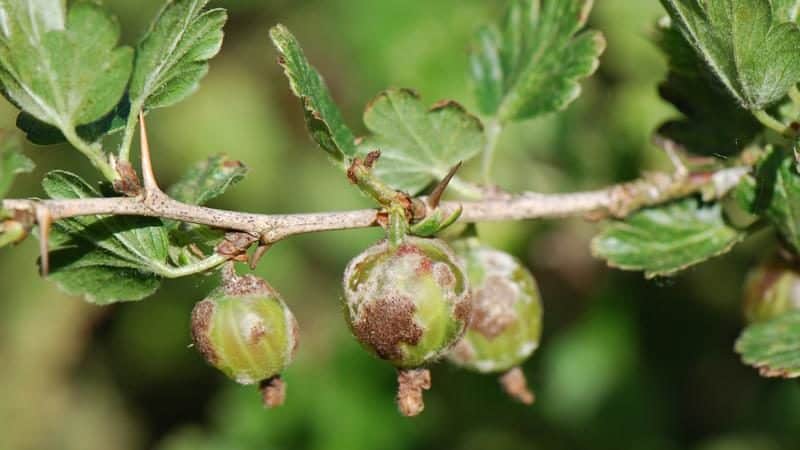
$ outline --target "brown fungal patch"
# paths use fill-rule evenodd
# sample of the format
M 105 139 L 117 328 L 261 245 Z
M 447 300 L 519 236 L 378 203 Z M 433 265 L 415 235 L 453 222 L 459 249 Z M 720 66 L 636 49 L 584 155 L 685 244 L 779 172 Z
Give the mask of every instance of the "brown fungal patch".
M 404 243 L 397 248 L 396 253 L 398 256 L 415 255 L 425 256 L 424 252 L 417 246 L 412 244 Z
M 231 279 L 226 281 L 224 285 L 224 290 L 226 294 L 234 296 L 241 296 L 259 294 L 275 295 L 274 291 L 264 279 L 251 275 L 246 275 L 242 276 L 236 276 Z
M 511 397 L 526 405 L 534 404 L 535 398 L 533 393 L 528 387 L 525 375 L 519 367 L 514 367 L 500 377 L 499 381 L 505 392 Z
M 431 273 L 434 265 L 430 258 L 423 258 L 419 265 L 418 265 L 415 271 L 417 276 L 423 276 Z
M 378 299 L 374 301 L 365 303 L 362 307 L 358 319 L 353 324 L 353 331 L 359 341 L 372 347 L 380 358 L 389 360 L 402 359 L 401 343 L 416 345 L 422 337 L 423 330 L 415 323 L 414 316 L 416 307 L 412 300 L 407 297 L 396 296 Z
M 291 350 L 291 357 L 293 360 L 298 350 L 299 344 L 299 326 L 297 320 L 292 315 L 291 326 L 291 332 L 293 343 Z
M 263 322 L 259 320 L 253 324 L 249 331 L 248 337 L 248 341 L 249 341 L 251 345 L 255 345 L 267 334 Z
M 475 358 L 476 354 L 474 349 L 470 343 L 465 339 L 460 339 L 453 348 L 452 352 L 452 356 L 458 361 L 467 362 L 471 361 Z
M 516 292 L 510 282 L 500 276 L 490 276 L 486 278 L 483 288 L 477 290 L 474 294 L 472 319 L 470 328 L 491 339 L 503 333 L 506 329 L 517 321 L 517 316 L 514 306 L 516 299 Z
M 444 263 L 436 263 L 433 268 L 433 274 L 437 284 L 443 287 L 454 287 L 456 279 L 452 269 L 448 264 Z
M 193 342 L 197 349 L 209 363 L 215 364 L 219 361 L 219 357 L 215 351 L 209 337 L 211 322 L 214 312 L 215 306 L 213 302 L 209 300 L 203 300 L 195 305 L 192 312 L 191 319 L 191 333 Z
M 472 297 L 469 293 L 466 297 L 456 302 L 454 309 L 454 317 L 458 320 L 469 324 L 472 319 L 473 309 L 474 311 Z

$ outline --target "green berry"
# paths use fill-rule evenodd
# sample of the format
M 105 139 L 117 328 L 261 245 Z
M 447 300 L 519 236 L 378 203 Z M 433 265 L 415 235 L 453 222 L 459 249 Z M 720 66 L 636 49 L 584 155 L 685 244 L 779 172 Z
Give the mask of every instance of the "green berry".
M 345 271 L 343 284 L 346 319 L 353 333 L 365 348 L 375 355 L 390 362 L 399 368 L 413 368 L 438 359 L 462 336 L 469 319 L 471 306 L 469 290 L 464 272 L 452 250 L 441 240 L 406 236 L 398 246 L 392 246 L 386 241 L 381 241 L 354 258 Z
M 530 272 L 517 260 L 509 254 L 480 244 L 475 237 L 454 242 L 454 249 L 464 262 L 473 292 L 473 309 L 471 323 L 464 337 L 448 355 L 448 359 L 460 366 L 482 373 L 505 372 L 521 364 L 537 349 L 541 335 L 542 307 L 536 281 Z
M 295 318 L 279 294 L 266 281 L 250 275 L 240 276 L 228 276 L 224 285 L 196 304 L 192 313 L 192 336 L 195 346 L 209 363 L 237 382 L 246 385 L 266 381 L 278 376 L 292 361 L 298 344 L 298 328 Z
M 769 320 L 777 317 L 789 311 L 800 310 L 800 273 L 798 269 L 782 260 L 776 258 L 760 265 L 750 271 L 746 278 L 744 289 L 744 298 L 743 307 L 746 320 L 751 323 Z

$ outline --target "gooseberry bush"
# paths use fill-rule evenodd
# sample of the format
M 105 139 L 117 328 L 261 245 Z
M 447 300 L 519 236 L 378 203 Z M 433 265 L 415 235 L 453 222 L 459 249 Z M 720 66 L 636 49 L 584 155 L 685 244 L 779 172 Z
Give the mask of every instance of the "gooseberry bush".
M 350 228 L 383 227 L 387 237 L 354 257 L 344 270 L 341 298 L 347 326 L 366 350 L 398 368 L 398 409 L 409 417 L 424 410 L 423 391 L 432 387 L 428 365 L 445 361 L 479 373 L 498 374 L 502 388 L 523 404 L 535 400 L 520 367 L 539 345 L 543 311 L 535 278 L 519 260 L 480 241 L 474 222 L 582 217 L 603 223 L 591 244 L 594 255 L 616 268 L 643 272 L 645 277 L 666 277 L 727 252 L 758 230 L 772 228 L 782 250 L 751 272 L 744 289 L 745 327 L 734 348 L 765 377 L 800 377 L 800 311 L 798 259 L 800 248 L 800 37 L 798 0 L 661 0 L 667 14 L 654 27 L 653 38 L 667 58 L 669 70 L 658 92 L 681 113 L 655 130 L 654 140 L 668 156 L 674 169 L 588 192 L 563 193 L 507 192 L 491 178 L 499 136 L 510 125 L 562 111 L 580 96 L 582 80 L 594 74 L 606 45 L 602 32 L 586 29 L 592 0 L 510 0 L 501 22 L 478 29 L 470 46 L 469 71 L 478 110 L 471 112 L 451 99 L 428 104 L 412 89 L 387 89 L 368 102 L 362 119 L 370 134 L 357 138 L 344 120 L 324 81 L 287 27 L 276 25 L 268 33 L 315 146 L 322 149 L 342 177 L 374 204 L 372 209 L 280 215 L 219 210 L 202 206 L 246 176 L 245 164 L 217 155 L 187 167 L 184 178 L 162 191 L 153 172 L 144 119 L 194 93 L 222 45 L 226 10 L 208 7 L 208 0 L 168 0 L 134 48 L 119 44 L 120 26 L 101 6 L 85 0 L 0 0 L 0 83 L 5 98 L 20 110 L 16 125 L 31 143 L 44 146 L 67 142 L 90 161 L 104 181 L 95 185 L 72 173 L 57 169 L 46 174 L 41 185 L 48 199 L 3 199 L 0 211 L 0 246 L 16 245 L 33 233 L 39 242 L 41 274 L 67 292 L 98 305 L 147 299 L 164 280 L 220 271 L 222 284 L 192 310 L 192 340 L 204 359 L 238 383 L 259 385 L 266 407 L 283 403 L 285 382 L 279 377 L 297 352 L 300 330 L 286 300 L 266 280 L 236 272 L 242 262 L 254 268 L 273 244 L 298 234 Z M 4 133 L 0 155 L 0 199 L 7 193 L 14 176 L 33 170 L 16 134 Z M 478 164 L 482 178 L 474 181 L 459 175 L 461 164 Z M 137 133 L 141 149 L 138 172 L 130 153 Z

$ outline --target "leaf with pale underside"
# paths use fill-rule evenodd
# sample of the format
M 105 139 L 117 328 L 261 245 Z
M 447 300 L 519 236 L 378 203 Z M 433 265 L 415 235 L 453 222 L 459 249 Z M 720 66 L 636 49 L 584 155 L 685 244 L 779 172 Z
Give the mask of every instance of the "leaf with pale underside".
M 733 97 L 745 108 L 751 110 L 760 110 L 783 98 L 791 87 L 800 81 L 800 29 L 797 24 L 784 21 L 779 10 L 774 11 L 769 0 L 660 0 L 673 21 L 708 66 Z
M 84 243 L 66 247 L 51 252 L 49 279 L 56 282 L 69 295 L 82 295 L 88 302 L 100 305 L 105 305 L 117 302 L 141 300 L 155 293 L 160 286 L 161 280 L 159 276 L 141 269 L 138 265 L 128 263 L 115 255 L 90 245 Z
M 724 157 L 738 153 L 749 144 L 763 129 L 750 112 L 745 109 L 728 93 L 723 85 L 718 81 L 679 31 L 665 20 L 659 23 L 657 42 L 668 59 L 669 72 L 666 80 L 659 85 L 659 93 L 661 97 L 673 104 L 685 117 L 670 120 L 659 127 L 658 134 L 677 143 L 692 153 L 707 156 L 713 155 Z
M 667 205 L 645 209 L 633 214 L 624 220 L 610 222 L 592 242 L 592 251 L 595 256 L 606 260 L 610 266 L 626 270 L 644 271 L 647 278 L 670 275 L 728 251 L 745 237 L 745 234 L 729 226 L 724 219 L 720 204 L 702 205 L 695 198 L 688 198 Z
M 322 77 L 316 69 L 308 62 L 298 41 L 284 25 L 277 25 L 270 30 L 270 35 L 273 43 L 280 54 L 279 61 L 289 82 L 292 91 L 301 101 L 308 130 L 313 140 L 331 156 L 341 167 L 345 167 L 348 159 L 354 157 L 356 153 L 355 139 L 353 133 L 347 126 Z
M 135 300 L 145 297 L 144 292 L 151 292 L 157 288 L 154 281 L 160 279 L 157 274 L 162 273 L 166 266 L 169 246 L 166 229 L 160 220 L 150 218 L 93 216 L 85 216 L 60 220 L 53 224 L 51 246 L 56 247 L 52 261 L 51 276 L 69 292 L 85 294 L 88 300 L 105 298 L 101 302 Z M 54 171 L 47 174 L 43 181 L 44 191 L 53 199 L 101 198 L 101 194 L 76 175 L 63 171 Z M 91 280 L 108 280 L 114 273 L 126 274 L 124 278 L 131 282 L 130 290 L 118 291 Z
M 247 171 L 246 166 L 239 161 L 228 159 L 227 155 L 216 155 L 198 163 L 189 168 L 180 180 L 169 188 L 168 193 L 171 197 L 179 201 L 195 205 L 202 205 L 210 200 L 223 194 L 228 188 L 237 183 L 244 177 Z
M 118 23 L 93 2 L 75 2 L 66 15 L 63 0 L 0 0 L 0 82 L 5 96 L 23 111 L 40 121 L 58 128 L 63 133 L 72 132 L 77 126 L 94 122 L 107 114 L 118 104 L 130 77 L 133 55 L 130 47 L 118 47 L 119 29 Z
M 743 362 L 758 369 L 762 376 L 769 377 L 795 378 L 800 377 L 800 312 L 790 312 L 768 321 L 755 323 L 747 327 L 736 341 L 735 348 L 736 352 L 740 354 Z
M 132 104 L 139 108 L 154 109 L 172 105 L 182 100 L 194 92 L 208 71 L 209 65 L 208 61 L 218 53 L 221 47 L 223 38 L 223 27 L 227 19 L 227 13 L 222 9 L 203 10 L 210 0 L 176 0 L 167 2 L 154 21 L 138 46 L 129 91 Z
M 375 166 L 374 173 L 382 180 L 394 188 L 414 195 L 433 182 L 442 179 L 454 165 L 461 161 L 467 161 L 482 151 L 485 145 L 485 137 L 480 120 L 467 112 L 460 104 L 450 101 L 438 102 L 430 108 L 426 107 L 415 92 L 407 89 L 392 89 L 383 92 L 370 102 L 364 113 L 364 123 L 373 134 L 361 140 L 358 152 L 363 155 L 374 150 L 379 150 L 381 155 Z
M 495 116 L 502 122 L 525 119 L 564 109 L 580 95 L 580 80 L 593 74 L 599 64 L 598 59 L 605 48 L 605 40 L 599 32 L 591 31 L 582 32 L 592 5 L 592 0 L 512 0 L 501 27 L 487 26 L 478 31 L 472 45 L 470 61 L 470 72 L 480 111 L 487 116 Z

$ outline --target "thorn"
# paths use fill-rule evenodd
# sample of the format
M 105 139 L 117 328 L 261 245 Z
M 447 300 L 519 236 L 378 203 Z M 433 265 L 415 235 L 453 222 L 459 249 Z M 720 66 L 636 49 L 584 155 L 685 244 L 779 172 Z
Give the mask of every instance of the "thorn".
M 431 194 L 428 198 L 428 203 L 431 208 L 435 209 L 439 205 L 441 198 L 450 182 L 455 175 L 457 171 L 461 168 L 463 162 L 460 161 L 450 169 L 446 176 L 440 181 L 434 189 Z
M 273 243 L 263 243 L 258 245 L 258 246 L 254 252 L 251 256 L 249 262 L 249 266 L 251 270 L 255 270 L 259 262 L 264 255 L 271 247 Z
M 40 271 L 42 276 L 45 277 L 49 275 L 49 243 L 50 231 L 52 223 L 52 217 L 49 210 L 46 208 L 41 206 L 37 206 L 35 211 L 36 219 L 39 229 Z
M 688 176 L 689 171 L 678 153 L 684 149 L 681 146 L 673 141 L 662 136 L 657 135 L 653 137 L 653 142 L 658 146 L 664 150 L 675 170 L 676 175 L 681 178 Z
M 145 193 L 146 194 L 153 192 L 161 192 L 156 181 L 153 170 L 149 145 L 145 122 L 144 115 L 141 111 L 139 115 L 140 131 L 140 145 L 141 167 Z

